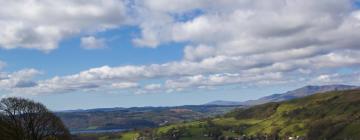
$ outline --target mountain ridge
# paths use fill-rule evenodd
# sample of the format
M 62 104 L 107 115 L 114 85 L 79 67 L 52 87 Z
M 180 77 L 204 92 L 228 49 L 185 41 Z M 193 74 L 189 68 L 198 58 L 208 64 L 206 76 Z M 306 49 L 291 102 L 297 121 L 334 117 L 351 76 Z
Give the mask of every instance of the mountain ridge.
M 359 88 L 359 86 L 347 85 L 339 84 L 335 84 L 333 85 L 319 85 L 321 86 L 315 85 L 309 85 L 293 90 L 280 94 L 274 94 L 257 99 L 253 100 L 249 100 L 241 102 L 233 101 L 227 101 L 219 100 L 210 102 L 205 104 L 206 105 L 238 105 L 249 106 L 258 105 L 271 102 L 278 102 L 285 101 L 298 98 L 304 97 L 318 93 L 340 90 L 347 90 Z

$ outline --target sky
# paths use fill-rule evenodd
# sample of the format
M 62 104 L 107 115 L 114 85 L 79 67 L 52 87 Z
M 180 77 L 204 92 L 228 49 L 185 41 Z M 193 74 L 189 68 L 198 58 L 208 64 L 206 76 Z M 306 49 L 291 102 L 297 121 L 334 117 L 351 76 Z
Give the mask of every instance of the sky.
M 33 99 L 42 103 L 53 110 L 85 109 L 111 107 L 158 106 L 192 105 L 201 104 L 216 100 L 244 101 L 276 93 L 280 93 L 307 85 L 347 84 L 360 86 L 360 15 L 359 2 L 355 0 L 212 0 L 65 0 L 58 1 L 50 0 L 18 0 L 14 1 L 0 0 L 0 40 L 0 98 L 16 96 Z

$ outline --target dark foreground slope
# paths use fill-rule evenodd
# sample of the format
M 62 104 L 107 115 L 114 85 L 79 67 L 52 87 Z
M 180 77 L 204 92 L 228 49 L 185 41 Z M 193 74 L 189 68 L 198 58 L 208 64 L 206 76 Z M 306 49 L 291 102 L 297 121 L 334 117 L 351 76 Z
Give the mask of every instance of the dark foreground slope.
M 188 123 L 167 126 L 158 128 L 153 132 L 149 131 L 139 133 L 146 137 L 156 137 L 159 139 L 195 139 L 193 140 L 225 138 L 256 137 L 262 139 L 288 139 L 291 137 L 298 137 L 304 139 L 314 140 L 333 139 L 351 139 L 356 140 L 360 139 L 360 90 L 349 90 L 347 91 L 336 91 L 325 93 L 317 94 L 303 98 L 277 103 L 269 103 L 252 107 L 247 109 L 238 109 L 222 117 Z

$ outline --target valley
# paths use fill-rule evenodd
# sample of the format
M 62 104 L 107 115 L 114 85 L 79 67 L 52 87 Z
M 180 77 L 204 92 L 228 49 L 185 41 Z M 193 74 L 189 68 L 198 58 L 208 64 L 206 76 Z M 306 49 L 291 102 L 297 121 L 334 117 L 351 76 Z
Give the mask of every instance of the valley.
M 216 139 L 229 139 L 266 138 L 291 138 L 304 139 L 310 137 L 325 138 L 351 136 L 351 138 L 360 138 L 352 129 L 360 127 L 360 91 L 356 86 L 334 85 L 327 85 L 325 86 L 308 86 L 293 90 L 282 94 L 278 94 L 277 97 L 292 96 L 293 98 L 286 99 L 276 102 L 267 102 L 263 104 L 255 105 L 214 105 L 208 104 L 195 106 L 161 107 L 123 108 L 100 109 L 63 112 L 58 114 L 63 120 L 66 125 L 74 131 L 81 130 L 85 132 L 75 134 L 79 139 L 84 138 L 93 138 L 114 139 L 129 140 L 136 138 L 145 140 L 148 139 L 157 139 L 161 140 L 174 139 L 195 139 L 199 140 Z M 318 131 L 316 130 L 330 129 L 325 131 Z

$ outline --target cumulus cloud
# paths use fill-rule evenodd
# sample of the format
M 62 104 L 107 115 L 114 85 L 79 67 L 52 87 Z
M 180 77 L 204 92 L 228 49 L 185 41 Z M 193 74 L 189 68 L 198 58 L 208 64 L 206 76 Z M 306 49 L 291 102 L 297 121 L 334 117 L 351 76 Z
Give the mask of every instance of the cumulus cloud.
M 20 88 L 29 88 L 37 86 L 37 85 L 35 81 L 32 81 L 33 77 L 37 76 L 37 75 L 41 74 L 41 72 L 35 69 L 25 69 L 11 73 L 1 72 L 0 70 L 0 85 L 1 91 L 6 91 L 13 92 L 15 89 Z
M 91 50 L 95 49 L 99 49 L 107 47 L 106 46 L 105 39 L 99 38 L 101 39 L 96 38 L 92 36 L 88 36 L 90 37 L 85 37 L 81 38 L 81 46 L 85 49 Z
M 310 73 L 307 71 L 320 71 L 347 66 L 359 67 L 360 63 L 352 60 L 358 60 L 360 55 L 353 55 L 357 57 L 344 57 L 339 60 L 337 56 L 329 55 L 316 56 L 305 59 L 295 59 L 282 62 L 270 63 L 263 64 L 263 62 L 256 61 L 256 59 L 247 61 L 240 57 L 220 57 L 210 58 L 197 62 L 191 62 L 187 61 L 158 64 L 134 66 L 127 66 L 113 67 L 105 66 L 91 69 L 72 75 L 51 78 L 51 79 L 37 81 L 35 86 L 27 87 L 18 87 L 17 91 L 35 93 L 63 93 L 88 90 L 93 89 L 132 89 L 136 92 L 144 93 L 154 91 L 172 91 L 182 89 L 200 88 L 205 86 L 210 87 L 224 86 L 233 84 L 248 85 L 288 84 L 292 82 L 299 82 L 298 77 L 307 78 L 308 82 L 319 73 Z M 145 81 L 152 79 L 166 79 L 162 84 L 156 83 L 141 86 L 138 82 Z M 323 80 L 318 83 L 326 83 Z M 334 57 L 337 59 L 330 59 Z
M 143 88 L 146 90 L 157 90 L 161 88 L 163 86 L 160 84 L 151 84 L 147 85 Z
M 271 81 L 286 82 L 284 78 L 283 77 L 282 73 L 269 73 L 260 75 L 242 74 L 238 74 L 224 73 L 222 74 L 214 74 L 205 76 L 203 75 L 199 75 L 183 77 L 179 78 L 180 79 L 168 80 L 166 82 L 166 87 L 169 89 L 176 89 L 180 88 L 184 89 L 193 88 L 212 87 L 228 85 L 236 84 L 249 85 L 257 85 L 266 84 Z
M 359 72 L 356 72 L 352 73 L 342 74 L 334 73 L 330 73 L 322 74 L 314 78 L 309 81 L 310 84 L 318 83 L 327 84 L 336 84 L 340 83 L 347 84 L 353 84 L 357 85 L 360 84 L 360 74 Z
M 354 71 L 360 67 L 360 15 L 360 11 L 353 6 L 353 0 L 290 0 L 230 0 L 226 1 L 206 0 L 201 1 L 181 0 L 167 1 L 169 0 L 122 1 L 111 0 L 107 1 L 67 1 L 40 3 L 43 1 L 29 1 L 28 4 L 40 7 L 32 13 L 20 12 L 15 15 L 1 15 L 0 22 L 6 30 L 0 31 L 0 43 L 3 48 L 14 48 L 18 47 L 35 48 L 42 50 L 53 50 L 61 39 L 69 35 L 106 30 L 120 26 L 124 23 L 125 18 L 132 25 L 139 27 L 141 33 L 131 41 L 138 47 L 148 47 L 155 48 L 167 43 L 185 43 L 183 59 L 176 61 L 159 64 L 119 66 L 113 67 L 105 66 L 86 70 L 71 75 L 59 76 L 47 79 L 34 81 L 26 78 L 21 82 L 13 82 L 10 87 L 15 87 L 13 91 L 37 93 L 61 93 L 97 89 L 130 89 L 137 93 L 145 93 L 149 91 L 178 91 L 195 88 L 224 86 L 234 84 L 246 85 L 257 84 L 322 83 L 331 83 L 349 81 L 359 81 L 355 72 L 351 72 L 354 76 L 348 76 L 341 74 L 340 70 L 345 68 Z M 97 48 L 105 46 L 104 40 L 89 36 L 81 39 L 83 48 Z M 52 3 L 61 5 L 53 10 L 46 9 Z M 55 17 L 61 21 L 44 20 L 46 16 Z M 12 9 L 6 8 L 2 10 L 11 13 Z M 17 21 L 24 21 L 26 13 L 26 24 Z M 65 11 L 65 16 L 57 13 Z M 16 2 L 10 2 L 14 5 L 21 5 Z M 52 11 L 47 13 L 41 11 Z M 71 6 L 62 6 L 66 4 Z
M 48 52 L 57 48 L 60 41 L 67 37 L 87 33 L 103 31 L 123 25 L 126 19 L 126 7 L 123 1 L 119 0 L 90 0 L 86 1 L 80 0 L 64 0 L 60 1 L 44 0 L 22 0 L 12 1 L 0 0 L 0 5 L 4 5 L 0 10 L 0 25 L 2 29 L 0 32 L 0 47 L 5 49 L 22 48 L 36 49 Z
M 200 60 L 213 56 L 215 51 L 214 48 L 204 45 L 200 45 L 196 47 L 190 46 L 186 46 L 184 50 L 184 58 L 187 60 L 193 61 Z
M 113 88 L 120 89 L 135 88 L 139 86 L 139 84 L 138 83 L 128 82 L 124 82 L 120 83 L 113 83 L 112 86 Z

